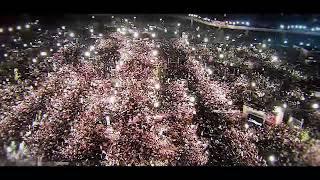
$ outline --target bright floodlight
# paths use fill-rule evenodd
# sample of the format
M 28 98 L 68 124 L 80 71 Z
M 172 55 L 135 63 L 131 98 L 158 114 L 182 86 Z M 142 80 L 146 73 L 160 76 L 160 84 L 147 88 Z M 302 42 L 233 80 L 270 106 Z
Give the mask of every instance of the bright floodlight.
M 27 23 L 25 26 L 26 29 L 29 29 L 30 27 L 29 23 L 28 25 Z
M 74 37 L 75 35 L 72 31 L 69 35 L 70 37 Z
M 211 75 L 213 73 L 211 69 L 207 69 L 208 74 Z
M 83 54 L 87 57 L 90 57 L 90 52 L 87 51 Z
M 276 161 L 276 157 L 274 155 L 270 155 L 268 158 L 268 162 L 269 161 L 272 163 Z
M 157 34 L 153 33 L 150 35 L 154 38 L 157 36 L 155 35 Z
M 283 105 L 283 108 L 287 108 L 287 104 L 285 102 Z
M 96 18 L 94 17 L 96 16 L 92 16 L 92 19 Z
M 7 57 L 9 55 L 5 53 L 4 56 L 5 57 Z
M 155 106 L 156 108 L 160 106 L 160 103 L 159 102 L 155 102 L 154 104 L 154 108 Z
M 208 42 L 208 38 L 204 38 L 204 42 Z
M 271 59 L 273 61 L 277 61 L 278 59 L 278 57 L 276 56 L 272 56 Z
M 138 32 L 135 32 L 134 34 L 134 38 L 138 38 L 139 35 Z
M 221 58 L 224 58 L 224 56 L 225 55 L 221 54 L 220 53 L 219 58 L 223 59 Z
M 9 32 L 12 32 L 13 30 L 12 26 L 11 28 L 10 26 L 8 29 Z
M 43 56 L 47 56 L 47 52 L 44 51 L 39 53 L 41 54 L 39 55 Z
M 192 96 L 189 98 L 190 102 L 193 102 L 191 103 L 195 102 L 195 97 Z
M 152 53 L 153 57 L 154 56 L 158 55 L 158 51 L 157 50 L 153 50 Z
M 319 104 L 318 103 L 314 103 L 313 105 L 312 103 L 312 108 L 314 109 L 318 109 L 319 108 Z
M 160 84 L 158 82 L 156 85 L 155 83 L 155 88 L 158 89 L 160 89 Z

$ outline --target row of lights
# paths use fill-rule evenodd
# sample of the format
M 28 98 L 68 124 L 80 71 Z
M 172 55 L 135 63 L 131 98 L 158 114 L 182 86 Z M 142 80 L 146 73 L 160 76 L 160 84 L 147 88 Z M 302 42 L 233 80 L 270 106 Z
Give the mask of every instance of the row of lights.
M 14 30 L 12 27 L 8 27 L 8 31 L 11 32 Z M 19 24 L 16 28 L 17 30 L 21 30 L 22 28 Z M 4 28 L 0 28 L 0 33 L 3 33 L 5 31 Z M 29 29 L 30 27 L 29 23 L 28 25 L 27 23 L 25 26 L 26 29 Z
M 250 26 L 250 22 L 246 21 L 248 22 L 244 22 L 234 21 L 236 22 L 232 21 L 226 21 L 226 24 L 235 25 L 243 25 Z

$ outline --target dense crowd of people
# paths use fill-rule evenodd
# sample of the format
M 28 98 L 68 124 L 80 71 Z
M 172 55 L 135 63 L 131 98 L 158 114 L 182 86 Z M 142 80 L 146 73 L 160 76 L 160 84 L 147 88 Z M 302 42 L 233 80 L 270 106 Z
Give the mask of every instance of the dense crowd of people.
M 72 165 L 148 165 L 152 166 L 183 165 L 216 165 L 220 166 L 241 165 L 253 166 L 280 165 L 319 165 L 317 127 L 312 126 L 315 121 L 319 122 L 319 111 L 315 110 L 307 112 L 294 110 L 310 108 L 310 91 L 307 86 L 309 77 L 286 62 L 282 62 L 275 51 L 265 45 L 242 45 L 223 43 L 197 42 L 185 37 L 173 36 L 167 37 L 163 30 L 148 30 L 121 26 L 115 32 L 97 33 L 87 29 L 91 33 L 84 33 L 68 30 L 64 26 L 53 31 L 40 30 L 37 23 L 33 31 L 43 31 L 42 36 L 37 35 L 37 42 L 42 42 L 41 46 L 16 50 L 7 47 L 5 59 L 1 64 L 0 111 L 0 147 L 0 157 L 10 161 L 67 162 Z M 304 129 L 291 128 L 285 122 L 276 126 L 259 126 L 249 125 L 241 112 L 244 104 L 266 112 L 274 111 L 275 106 L 281 106 L 283 110 L 306 119 Z M 89 41 L 95 34 L 99 35 L 94 41 Z

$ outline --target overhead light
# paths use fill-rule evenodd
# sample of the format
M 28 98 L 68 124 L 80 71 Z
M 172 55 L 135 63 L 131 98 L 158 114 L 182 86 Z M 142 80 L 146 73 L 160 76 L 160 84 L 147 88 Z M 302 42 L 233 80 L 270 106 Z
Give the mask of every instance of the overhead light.
M 283 105 L 283 108 L 287 108 L 287 104 L 285 102 Z
M 314 103 L 313 105 L 312 103 L 312 108 L 314 109 L 318 109 L 319 108 L 319 104 L 318 103 Z
M 268 158 L 268 162 L 269 160 L 272 164 L 273 163 L 276 161 L 276 157 L 274 155 L 270 155 Z
M 43 56 L 47 56 L 47 52 L 44 51 L 39 53 L 41 54 L 39 55 Z
M 154 56 L 158 55 L 158 51 L 157 50 L 153 50 L 152 53 L 153 57 Z
M 83 54 L 87 57 L 90 57 L 90 52 L 87 51 Z
M 155 106 L 156 108 L 160 106 L 160 103 L 159 102 L 155 102 L 154 104 L 154 108 Z
M 160 84 L 158 82 L 156 85 L 155 83 L 155 88 L 158 89 L 160 89 Z
M 193 102 L 191 103 L 195 102 L 195 97 L 192 96 L 189 98 L 190 102 Z
M 69 35 L 70 37 L 74 37 L 75 35 L 72 31 Z
M 139 35 L 138 32 L 135 32 L 134 34 L 134 38 L 138 38 Z

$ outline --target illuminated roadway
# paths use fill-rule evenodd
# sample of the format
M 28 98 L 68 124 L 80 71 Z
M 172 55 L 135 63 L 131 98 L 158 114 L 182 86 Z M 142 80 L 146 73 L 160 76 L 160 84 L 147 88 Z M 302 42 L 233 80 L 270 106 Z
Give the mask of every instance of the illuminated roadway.
M 208 25 L 209 26 L 211 26 L 219 28 L 233 29 L 242 30 L 256 31 L 267 32 L 284 33 L 300 34 L 307 35 L 320 36 L 320 33 L 318 32 L 305 32 L 293 31 L 277 29 L 261 28 L 252 27 L 242 26 L 227 25 L 223 25 L 212 22 L 205 21 L 197 18 L 186 16 L 180 16 L 181 18 L 186 19 L 193 20 L 193 21 Z M 215 21 L 218 22 L 223 23 L 225 22 L 219 21 Z

